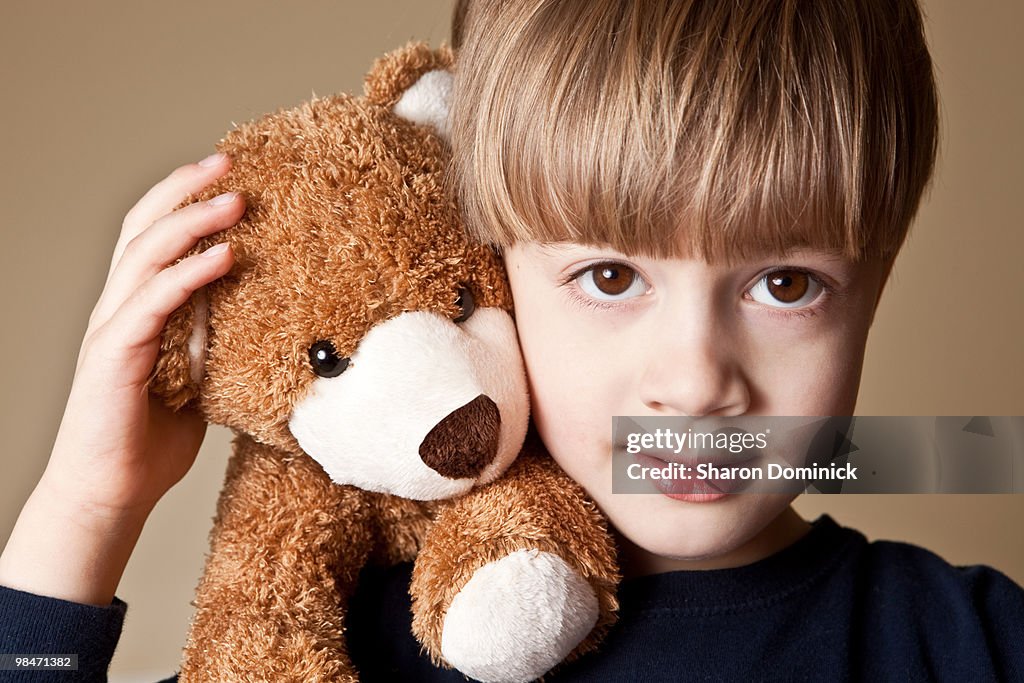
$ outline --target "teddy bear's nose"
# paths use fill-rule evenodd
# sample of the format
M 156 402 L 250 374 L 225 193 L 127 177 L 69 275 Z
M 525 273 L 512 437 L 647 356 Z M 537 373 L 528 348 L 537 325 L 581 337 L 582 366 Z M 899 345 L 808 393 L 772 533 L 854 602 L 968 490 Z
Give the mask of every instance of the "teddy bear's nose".
M 425 464 L 446 478 L 455 479 L 476 477 L 496 457 L 500 424 L 500 413 L 494 401 L 482 394 L 449 414 L 430 431 L 424 439 L 419 449 L 420 456 Z

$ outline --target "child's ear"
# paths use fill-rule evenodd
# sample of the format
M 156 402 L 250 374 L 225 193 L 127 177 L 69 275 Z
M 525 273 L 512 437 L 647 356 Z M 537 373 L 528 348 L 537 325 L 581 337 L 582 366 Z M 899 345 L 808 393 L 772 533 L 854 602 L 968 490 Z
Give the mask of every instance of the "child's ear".
M 364 90 L 367 101 L 390 109 L 397 115 L 416 124 L 432 126 L 442 137 L 447 137 L 447 122 L 452 79 L 452 51 L 444 46 L 436 51 L 421 43 L 412 43 L 378 59 L 365 79 Z
M 160 348 L 154 370 L 149 380 L 148 387 L 151 393 L 173 409 L 178 410 L 198 397 L 205 371 L 207 340 L 208 301 L 205 287 L 194 293 L 190 299 L 170 315 L 162 334 Z

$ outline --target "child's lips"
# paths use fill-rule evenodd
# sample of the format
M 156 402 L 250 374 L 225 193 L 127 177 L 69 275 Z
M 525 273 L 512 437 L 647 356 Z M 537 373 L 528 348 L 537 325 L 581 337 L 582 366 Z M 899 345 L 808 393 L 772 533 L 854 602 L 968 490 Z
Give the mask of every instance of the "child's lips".
M 655 451 L 645 450 L 634 455 L 638 463 L 645 467 L 661 469 L 673 464 L 678 464 L 687 468 L 684 476 L 677 476 L 666 479 L 651 479 L 655 486 L 672 497 L 680 497 L 686 500 L 707 501 L 727 494 L 740 492 L 753 482 L 749 480 L 737 477 L 722 477 L 723 471 L 729 468 L 756 467 L 764 455 L 760 449 L 754 448 L 738 453 L 727 452 L 721 453 L 702 452 L 685 456 L 669 451 Z M 698 465 L 711 465 L 715 469 L 708 468 L 710 476 L 702 476 Z

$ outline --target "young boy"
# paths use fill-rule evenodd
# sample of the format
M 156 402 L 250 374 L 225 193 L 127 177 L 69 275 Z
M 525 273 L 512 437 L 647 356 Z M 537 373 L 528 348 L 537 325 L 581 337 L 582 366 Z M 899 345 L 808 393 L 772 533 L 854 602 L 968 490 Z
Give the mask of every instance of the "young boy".
M 919 11 L 913 1 L 732 2 L 506 0 L 457 7 L 455 41 L 461 45 L 451 126 L 457 185 L 470 226 L 503 250 L 515 299 L 517 325 L 528 368 L 536 431 L 559 464 L 593 496 L 618 533 L 625 575 L 620 620 L 599 652 L 555 672 L 549 680 L 1010 680 L 1024 677 L 1024 590 L 990 567 L 955 568 L 928 551 L 906 544 L 873 542 L 825 517 L 808 524 L 791 509 L 789 496 L 737 495 L 702 501 L 612 493 L 610 415 L 850 415 L 854 408 L 867 333 L 881 292 L 932 169 L 936 143 L 936 99 Z M 178 170 L 148 193 L 128 215 L 106 288 L 91 319 L 69 403 L 47 471 L 26 505 L 0 562 L 3 614 L 44 609 L 58 625 L 83 624 L 59 641 L 102 672 L 114 648 L 125 608 L 113 593 L 146 515 L 191 465 L 204 428 L 193 416 L 171 414 L 144 396 L 162 322 L 192 291 L 228 271 L 231 254 L 215 250 L 163 270 L 201 236 L 230 226 L 245 208 L 235 195 L 171 212 L 181 199 L 226 171 L 230 160 L 214 157 Z M 354 658 L 365 680 L 464 680 L 460 673 L 431 668 L 408 633 L 408 567 L 399 567 L 362 588 L 353 609 Z

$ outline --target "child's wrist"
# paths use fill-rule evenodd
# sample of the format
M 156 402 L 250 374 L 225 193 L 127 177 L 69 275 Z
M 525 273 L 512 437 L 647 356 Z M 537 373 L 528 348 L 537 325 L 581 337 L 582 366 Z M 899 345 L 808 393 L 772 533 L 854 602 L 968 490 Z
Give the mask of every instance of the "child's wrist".
M 125 528 L 142 527 L 155 505 L 156 501 L 135 504 L 128 506 L 94 497 L 87 491 L 81 491 L 72 483 L 65 482 L 50 474 L 48 469 L 41 478 L 31 496 L 52 512 L 54 516 L 61 516 L 77 527 L 95 534 L 116 534 Z
M 148 511 L 138 510 L 118 511 L 60 495 L 59 489 L 52 489 L 44 477 L 26 502 L 0 559 L 0 584 L 25 591 L 85 604 L 109 605 L 148 515 Z

